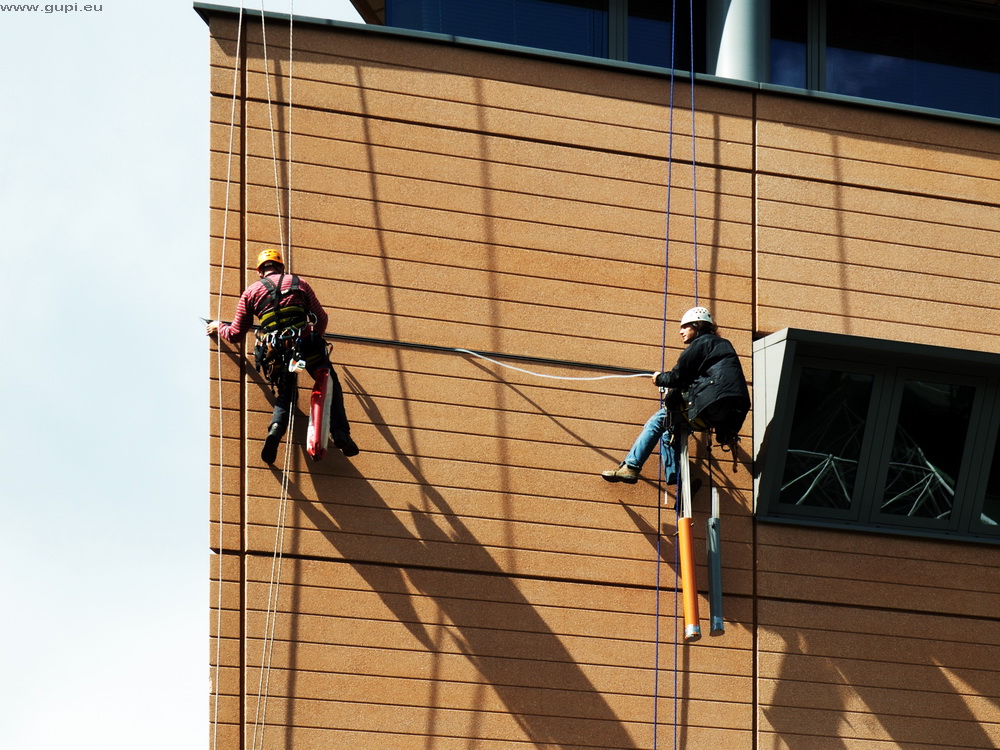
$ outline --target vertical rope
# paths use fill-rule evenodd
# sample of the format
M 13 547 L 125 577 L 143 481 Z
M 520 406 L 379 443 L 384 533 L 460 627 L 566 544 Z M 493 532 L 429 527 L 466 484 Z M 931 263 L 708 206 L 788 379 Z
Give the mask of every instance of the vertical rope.
M 678 667 L 680 634 L 678 625 L 680 617 L 679 610 L 679 586 L 678 579 L 680 574 L 679 555 L 679 546 L 675 541 L 674 548 L 674 568 L 675 572 L 673 621 L 674 625 L 673 642 L 673 698 L 672 702 L 673 716 L 673 749 L 677 750 L 679 738 L 678 734 L 679 716 L 679 674 Z M 671 70 L 673 76 L 676 66 L 677 2 L 673 0 L 672 4 L 671 45 Z M 675 529 L 679 528 L 678 520 L 680 505 L 678 501 L 675 510 Z M 673 98 L 671 104 L 671 119 L 673 115 Z M 664 318 L 664 327 L 666 327 L 666 318 Z M 671 123 L 671 134 L 674 127 Z M 673 158 L 671 153 L 671 167 Z
M 294 65 L 293 53 L 294 25 L 294 0 L 289 0 L 289 30 L 288 53 L 289 66 L 288 73 L 288 127 L 286 136 L 287 146 L 286 176 L 287 190 L 287 251 L 285 256 L 286 266 L 290 272 L 293 268 L 292 261 L 293 250 L 292 227 L 293 220 L 292 201 L 293 197 L 292 186 L 293 144 L 293 120 L 294 106 L 293 101 Z
M 274 548 L 266 605 L 261 668 L 258 684 L 257 706 L 255 715 L 252 748 L 257 749 L 258 727 L 260 731 L 260 747 L 264 747 L 264 738 L 266 730 L 266 713 L 278 607 L 286 523 L 291 451 L 291 438 L 294 428 L 294 409 L 289 409 L 289 422 L 282 469 L 282 481 L 279 502 L 278 518 L 276 522 Z
M 288 501 L 288 489 L 294 427 L 294 403 L 289 412 L 276 526 L 274 546 L 265 612 L 260 671 L 251 747 L 255 750 L 259 746 L 263 748 L 266 730 L 266 717 L 279 597 Z M 286 243 L 282 215 L 277 152 L 266 35 L 266 22 L 262 0 L 261 11 L 261 23 L 264 66 L 276 204 L 279 241 L 283 256 L 287 263 L 291 263 L 291 149 L 292 137 L 291 114 L 291 89 L 293 49 L 293 20 L 290 6 L 289 37 L 289 120 L 287 136 L 288 158 L 286 168 L 288 199 L 288 242 Z
M 674 121 L 676 25 L 676 0 L 672 11 L 668 117 L 667 185 L 666 190 L 663 294 L 660 371 L 665 371 L 669 289 L 670 243 Z M 659 705 L 660 635 L 661 610 L 660 606 L 662 555 L 662 509 L 665 502 L 665 468 L 661 459 L 658 483 L 656 565 L 655 639 L 654 656 L 655 661 L 654 674 L 653 749 L 658 749 Z M 677 647 L 676 621 L 677 617 L 677 594 L 675 585 L 674 605 L 675 633 L 674 676 L 674 716 L 675 738 L 674 745 L 676 749 L 677 703 L 676 677 Z
M 694 296 L 695 307 L 699 305 L 699 291 L 698 282 L 699 278 L 698 245 L 697 176 L 695 106 L 695 71 L 694 48 L 694 0 L 689 0 L 689 39 L 690 109 L 691 144 L 693 225 L 693 238 Z
M 263 51 L 263 57 L 266 97 L 269 122 L 273 175 L 275 190 L 276 210 L 279 238 L 279 246 L 283 254 L 288 253 L 285 240 L 281 202 L 281 193 L 279 183 L 277 148 L 275 139 L 274 108 L 271 95 L 271 80 L 269 67 L 268 48 L 266 34 L 266 20 L 263 0 L 261 4 L 261 27 Z
M 218 570 L 216 582 L 215 674 L 213 682 L 212 709 L 212 749 L 218 748 L 218 735 L 221 669 L 222 614 L 224 575 L 223 564 L 224 558 L 225 520 L 223 468 L 224 464 L 224 419 L 222 363 L 222 348 L 220 340 L 216 350 L 216 374 L 218 421 L 218 521 L 219 528 L 218 545 Z M 226 265 L 226 255 L 232 174 L 233 148 L 235 136 L 235 121 L 241 51 L 244 7 L 241 0 L 237 25 L 236 49 L 233 76 L 233 84 L 227 162 L 226 187 L 224 201 L 220 265 L 215 320 L 221 320 L 222 303 Z

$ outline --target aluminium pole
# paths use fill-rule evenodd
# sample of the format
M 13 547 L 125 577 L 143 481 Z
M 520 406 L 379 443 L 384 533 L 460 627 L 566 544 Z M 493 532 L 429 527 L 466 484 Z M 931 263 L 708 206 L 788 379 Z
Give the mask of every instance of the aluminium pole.
M 711 490 L 712 500 L 711 516 L 707 523 L 707 542 L 709 585 L 710 623 L 710 635 L 722 635 L 725 631 L 723 612 L 721 550 L 720 511 L 719 489 L 713 481 Z

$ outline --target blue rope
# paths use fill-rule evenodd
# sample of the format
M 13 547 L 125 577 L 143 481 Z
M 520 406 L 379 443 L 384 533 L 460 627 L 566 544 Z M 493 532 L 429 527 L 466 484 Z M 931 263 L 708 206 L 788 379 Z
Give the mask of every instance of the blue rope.
M 697 200 L 697 170 L 695 124 L 695 72 L 694 49 L 694 0 L 689 0 L 689 61 L 691 140 L 692 183 L 693 223 L 693 255 L 694 277 L 694 298 L 695 306 L 699 305 L 699 296 L 698 281 L 699 273 L 698 250 L 698 236 L 697 231 L 698 223 Z
M 670 82 L 669 90 L 668 163 L 665 215 L 664 271 L 661 347 L 661 371 L 665 370 L 669 288 L 669 267 L 672 183 L 675 90 L 676 28 L 676 0 L 673 0 L 671 22 Z M 653 750 L 658 749 L 659 705 L 660 635 L 661 610 L 660 606 L 662 551 L 662 515 L 665 475 L 665 468 L 661 459 L 658 484 L 657 534 L 656 555 L 656 581 L 654 671 Z M 674 748 L 677 748 L 677 721 L 678 715 L 677 692 L 677 616 L 678 598 L 675 584 L 674 607 L 674 692 L 673 702 Z M 675 544 L 675 558 L 677 553 Z
M 671 34 L 668 157 L 664 260 L 663 322 L 661 341 L 661 371 L 665 370 L 666 337 L 668 313 L 669 283 L 669 257 L 672 183 L 676 55 L 677 3 L 673 0 L 671 10 Z M 697 173 L 695 115 L 694 2 L 689 0 L 689 74 L 690 96 L 693 227 L 693 253 L 694 295 L 695 307 L 699 302 L 699 290 L 698 286 L 699 268 L 698 250 Z M 662 501 L 665 466 L 661 460 L 660 465 L 658 510 L 657 515 L 655 637 L 654 702 L 653 750 L 658 748 L 659 658 L 660 630 L 660 603 L 662 548 Z M 674 599 L 673 722 L 674 750 L 679 744 L 679 605 L 678 586 L 675 582 Z M 675 570 L 679 570 L 679 549 L 675 543 Z M 679 503 L 676 508 L 676 518 L 680 516 Z

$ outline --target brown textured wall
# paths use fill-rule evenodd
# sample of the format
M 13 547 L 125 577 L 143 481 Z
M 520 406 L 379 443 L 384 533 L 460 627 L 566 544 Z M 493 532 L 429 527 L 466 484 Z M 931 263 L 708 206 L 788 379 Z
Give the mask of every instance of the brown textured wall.
M 709 493 L 695 497 L 704 639 L 676 647 L 673 510 L 660 506 L 656 484 L 608 485 L 596 475 L 618 462 L 657 401 L 647 379 L 576 382 L 538 379 L 460 354 L 339 340 L 333 350 L 361 455 L 310 463 L 303 450 L 305 417 L 296 418 L 286 505 L 281 504 L 281 473 L 258 459 L 271 407 L 260 379 L 232 346 L 211 357 L 212 513 L 213 578 L 222 580 L 219 685 L 219 747 L 274 747 L 447 748 L 648 748 L 672 746 L 707 748 L 992 747 L 1000 737 L 996 549 L 753 523 L 750 466 L 746 452 L 715 464 L 722 497 L 727 633 L 708 638 L 704 538 Z M 312 282 L 338 334 L 658 370 L 661 354 L 669 90 L 661 77 L 369 33 L 296 25 L 291 66 L 285 24 L 268 25 L 266 67 L 258 19 L 244 31 L 246 76 L 237 76 L 237 107 L 233 110 L 236 26 L 232 15 L 212 16 L 211 310 L 223 266 L 222 318 L 229 319 L 258 248 L 288 235 L 291 210 L 292 269 Z M 697 187 L 698 290 L 749 368 L 753 337 L 789 326 L 994 350 L 999 135 L 993 129 L 699 84 L 692 140 L 687 85 L 677 83 L 674 129 L 667 317 L 671 322 L 694 303 L 694 191 Z M 564 366 L 514 364 L 560 377 L 601 374 Z M 681 352 L 673 321 L 667 325 L 667 365 Z M 660 543 L 659 649 L 656 645 L 657 539 Z M 706 446 L 697 444 L 698 475 L 705 473 Z M 971 321 L 955 334 L 952 314 Z

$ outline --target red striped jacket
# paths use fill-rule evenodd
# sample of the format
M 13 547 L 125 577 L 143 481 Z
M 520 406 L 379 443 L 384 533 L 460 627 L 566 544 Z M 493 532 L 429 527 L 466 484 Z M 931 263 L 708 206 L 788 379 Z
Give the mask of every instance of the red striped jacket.
M 261 281 L 257 281 L 246 289 L 240 297 L 232 325 L 220 323 L 218 331 L 221 338 L 229 342 L 239 341 L 251 327 L 255 316 L 259 318 L 261 314 L 267 311 L 269 292 Z M 310 286 L 300 277 L 298 286 L 305 300 L 308 311 L 315 315 L 316 322 L 312 330 L 321 335 L 326 331 L 328 317 Z M 280 278 L 280 291 L 286 291 L 291 287 L 293 274 L 274 272 L 266 276 L 277 286 Z

